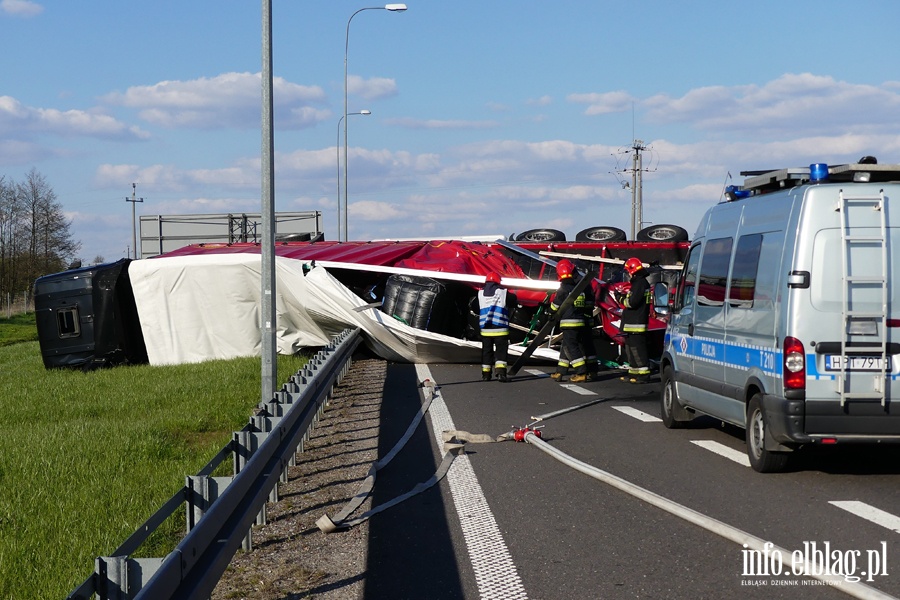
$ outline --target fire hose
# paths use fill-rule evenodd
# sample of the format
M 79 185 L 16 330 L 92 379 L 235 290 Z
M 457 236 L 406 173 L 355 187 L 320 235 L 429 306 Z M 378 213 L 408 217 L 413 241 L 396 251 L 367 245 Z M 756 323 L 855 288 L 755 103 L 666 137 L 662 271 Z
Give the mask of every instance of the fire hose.
M 393 459 L 413 433 L 429 408 L 434 397 L 436 385 L 428 379 L 421 384 L 426 399 L 404 435 L 386 456 L 372 465 L 356 496 L 333 518 L 325 514 L 315 523 L 326 534 L 358 525 L 374 515 L 394 506 L 431 487 L 442 479 L 449 470 L 456 456 L 465 452 L 465 443 L 485 443 L 512 440 L 529 444 L 562 463 L 584 474 L 684 520 L 742 546 L 762 553 L 778 551 L 784 557 L 791 553 L 751 534 L 675 502 L 612 474 L 567 455 L 542 439 L 540 422 L 607 400 L 600 398 L 542 415 L 532 416 L 530 424 L 515 428 L 494 438 L 486 434 L 473 434 L 462 431 L 444 431 L 441 436 L 444 443 L 444 457 L 433 477 L 417 485 L 408 492 L 380 505 L 353 519 L 348 518 L 366 499 L 374 486 L 375 474 Z M 837 589 L 857 598 L 868 600 L 886 600 L 893 597 L 862 582 L 847 581 L 837 575 L 817 575 L 817 565 L 805 564 L 805 571 L 811 577 L 827 583 L 833 583 L 840 579 L 841 586 Z
M 435 391 L 435 384 L 427 379 L 422 385 L 425 400 L 404 434 L 387 454 L 381 459 L 373 463 L 354 497 L 334 516 L 323 515 L 315 523 L 323 533 L 331 533 L 353 527 L 362 523 L 372 516 L 396 505 L 430 488 L 444 478 L 456 457 L 464 452 L 466 443 L 486 443 L 513 440 L 517 442 L 524 442 L 528 434 L 539 439 L 541 435 L 539 422 L 552 417 L 597 403 L 600 399 L 532 418 L 532 423 L 523 427 L 514 427 L 508 432 L 495 437 L 484 434 L 474 434 L 463 431 L 443 431 L 442 435 L 444 456 L 436 471 L 428 480 L 421 482 L 405 493 L 369 510 L 355 518 L 349 518 L 366 500 L 374 488 L 377 472 L 386 466 L 402 449 L 413 434 L 431 405 Z

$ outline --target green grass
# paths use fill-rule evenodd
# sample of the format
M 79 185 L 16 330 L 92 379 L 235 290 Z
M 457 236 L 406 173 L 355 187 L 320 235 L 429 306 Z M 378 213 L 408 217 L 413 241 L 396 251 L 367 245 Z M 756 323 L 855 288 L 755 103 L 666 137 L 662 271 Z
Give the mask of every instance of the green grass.
M 109 555 L 184 484 L 185 475 L 195 474 L 231 439 L 231 432 L 242 429 L 260 398 L 261 360 L 252 358 L 163 367 L 127 366 L 87 373 L 76 370 L 44 370 L 38 342 L 32 341 L 0 346 L 0 598 L 63 598 L 92 573 L 95 557 Z M 164 529 L 140 549 L 139 556 L 165 556 L 183 536 L 184 510 L 169 519 Z M 300 357 L 278 357 L 279 381 L 285 381 L 306 362 Z M 0 319 L 1 340 L 21 335 L 6 332 L 7 326 L 20 326 Z
M 0 346 L 5 346 L 22 342 L 38 340 L 38 336 L 35 319 L 35 313 L 12 315 L 9 319 L 4 315 L 0 317 Z

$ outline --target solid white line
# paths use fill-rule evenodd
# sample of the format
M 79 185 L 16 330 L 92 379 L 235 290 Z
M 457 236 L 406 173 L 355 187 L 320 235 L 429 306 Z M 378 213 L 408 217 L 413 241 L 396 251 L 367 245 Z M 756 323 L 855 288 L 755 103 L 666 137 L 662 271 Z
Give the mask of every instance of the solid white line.
M 661 419 L 630 406 L 612 406 L 613 409 L 644 422 L 661 422 Z
M 900 517 L 859 501 L 830 501 L 829 503 L 835 506 L 888 529 L 892 530 L 896 533 L 900 533 Z
M 490 600 L 501 599 L 527 600 L 527 595 L 499 528 L 487 502 L 468 457 L 464 453 L 456 457 L 446 476 L 475 574 L 480 599 Z M 456 429 L 438 388 L 428 412 L 438 448 L 443 448 L 442 432 Z M 427 365 L 415 364 L 419 381 L 431 380 L 436 383 Z
M 587 389 L 573 384 L 568 384 L 564 383 L 560 386 L 581 395 L 597 395 L 596 392 Z
M 717 442 L 709 440 L 691 440 L 691 443 L 745 466 L 750 467 L 749 459 L 746 453 L 736 450 Z
M 740 545 L 745 549 L 750 549 L 770 556 L 777 555 L 783 557 L 792 556 L 791 552 L 742 530 L 666 498 L 612 474 L 585 463 L 562 452 L 532 433 L 526 433 L 525 441 L 574 469 L 646 502 L 658 508 Z M 810 577 L 830 584 L 837 590 L 861 599 L 897 600 L 895 597 L 871 587 L 860 581 L 847 581 L 842 575 L 833 575 L 813 558 L 802 559 L 803 572 Z

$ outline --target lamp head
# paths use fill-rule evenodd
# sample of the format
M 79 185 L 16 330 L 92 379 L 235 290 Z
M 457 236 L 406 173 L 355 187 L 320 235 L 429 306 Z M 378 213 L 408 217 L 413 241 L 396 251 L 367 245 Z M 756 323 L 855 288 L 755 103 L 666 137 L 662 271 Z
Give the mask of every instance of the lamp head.
M 392 11 L 403 11 L 407 10 L 407 8 L 406 4 L 388 4 L 383 7 L 387 10 Z

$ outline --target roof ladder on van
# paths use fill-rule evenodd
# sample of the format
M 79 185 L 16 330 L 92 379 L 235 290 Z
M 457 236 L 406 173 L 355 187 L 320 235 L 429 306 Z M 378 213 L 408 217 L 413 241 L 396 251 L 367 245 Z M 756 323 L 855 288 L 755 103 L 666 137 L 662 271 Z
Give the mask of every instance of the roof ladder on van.
M 841 356 L 863 355 L 879 359 L 880 371 L 876 370 L 872 375 L 880 373 L 881 377 L 874 377 L 873 390 L 849 392 L 849 358 L 843 359 L 837 378 L 842 408 L 848 400 L 878 400 L 885 406 L 888 371 L 887 331 L 888 283 L 887 278 L 888 258 L 885 201 L 883 189 L 878 195 L 850 196 L 841 190 L 837 209 L 841 214 L 842 270 L 844 284 L 842 292 L 842 315 Z M 854 309 L 854 296 L 858 305 L 861 290 L 868 290 L 870 295 L 880 293 L 880 311 L 866 311 Z M 851 342 L 851 336 L 859 337 L 857 325 L 865 322 L 875 323 L 877 330 L 873 336 L 868 332 L 866 342 Z M 877 234 L 869 233 L 861 234 L 857 233 L 862 227 L 857 223 L 872 223 L 871 211 L 877 212 L 880 229 Z M 864 254 L 868 260 L 861 260 L 857 248 L 880 248 L 880 264 L 873 270 L 871 253 Z M 864 227 L 865 231 L 870 232 L 873 227 Z

